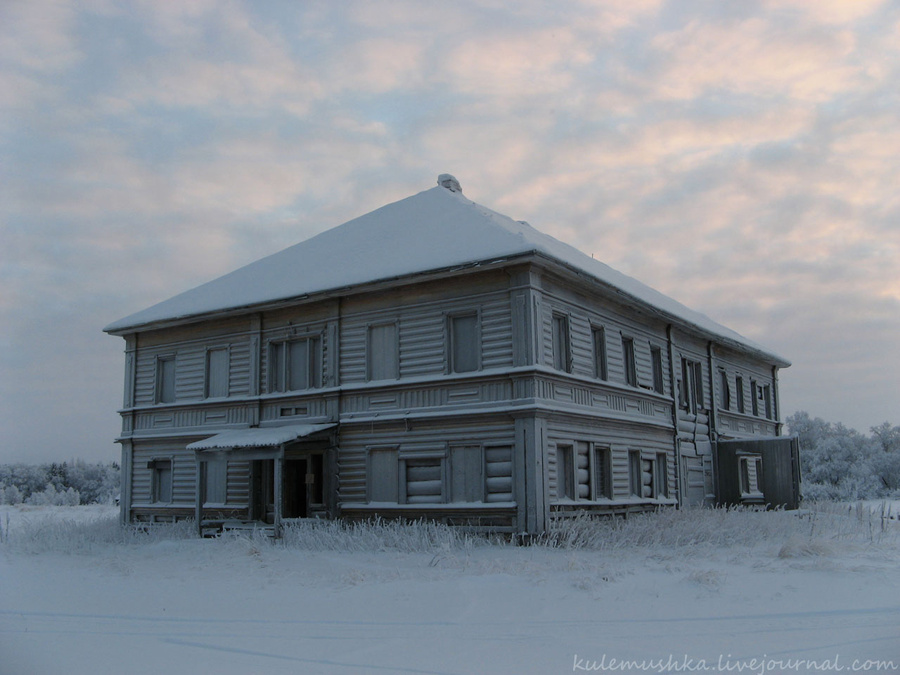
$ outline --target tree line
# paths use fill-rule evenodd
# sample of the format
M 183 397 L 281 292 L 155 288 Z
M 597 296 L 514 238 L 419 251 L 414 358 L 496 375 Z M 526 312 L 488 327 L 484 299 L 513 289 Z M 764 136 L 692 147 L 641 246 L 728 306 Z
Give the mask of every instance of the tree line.
M 809 500 L 837 500 L 841 501 L 884 498 L 900 498 L 900 426 L 893 426 L 887 422 L 871 428 L 869 436 L 839 423 L 831 423 L 818 418 L 812 418 L 805 411 L 799 411 L 785 420 L 790 433 L 799 436 L 802 478 L 802 496 Z
M 92 463 L 76 460 L 70 463 L 65 462 L 34 465 L 24 463 L 0 465 L 0 504 L 75 505 L 97 503 L 112 503 L 118 497 L 120 489 L 120 469 L 117 463 Z

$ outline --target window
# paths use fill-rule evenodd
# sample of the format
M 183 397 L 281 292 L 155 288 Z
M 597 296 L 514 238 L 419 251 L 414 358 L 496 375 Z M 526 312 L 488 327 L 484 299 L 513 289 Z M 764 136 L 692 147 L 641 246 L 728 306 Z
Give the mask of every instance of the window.
M 558 370 L 566 372 L 571 372 L 571 363 L 569 327 L 569 320 L 567 316 L 554 314 L 552 320 L 552 335 L 553 367 Z
M 681 406 L 691 412 L 696 413 L 698 409 L 703 408 L 704 400 L 702 381 L 702 363 L 682 358 L 682 379 L 680 384 L 679 397 Z
M 752 413 L 755 417 L 759 415 L 759 399 L 762 393 L 760 388 L 755 380 L 751 380 L 750 386 L 751 396 Z
M 148 462 L 148 467 L 151 471 L 151 503 L 168 503 L 172 502 L 172 489 L 173 485 L 172 476 L 172 459 L 159 459 Z
M 225 397 L 229 395 L 229 355 L 227 349 L 209 349 L 206 353 L 206 377 L 205 396 L 208 398 Z
M 622 343 L 624 366 L 624 371 L 625 383 L 631 386 L 637 386 L 638 382 L 635 358 L 634 343 L 633 339 L 622 336 Z
M 368 465 L 368 501 L 373 502 L 384 502 L 397 503 L 399 495 L 399 476 L 398 453 L 397 448 L 374 448 L 369 450 Z
M 206 462 L 206 503 L 213 504 L 225 504 L 226 500 L 227 476 L 227 461 L 223 459 L 219 459 Z
M 629 450 L 629 478 L 630 492 L 632 496 L 641 497 L 643 494 L 642 462 L 640 450 Z
M 592 341 L 594 365 L 594 374 L 596 378 L 603 380 L 608 380 L 607 354 L 605 329 L 602 327 L 592 327 Z
M 667 455 L 664 453 L 657 453 L 654 469 L 654 497 L 668 497 L 668 468 Z
M 595 446 L 593 456 L 593 477 L 592 486 L 594 494 L 592 499 L 612 498 L 612 485 L 611 454 L 609 448 Z
M 720 369 L 719 372 L 720 377 L 721 399 L 721 408 L 724 410 L 731 410 L 731 392 L 727 373 L 724 369 Z
M 736 378 L 736 389 L 735 389 L 737 401 L 737 408 L 739 413 L 745 413 L 745 397 L 743 376 L 737 375 Z
M 742 495 L 758 494 L 760 490 L 759 486 L 761 482 L 761 458 L 757 456 L 747 456 L 739 458 L 740 482 L 740 487 Z
M 650 347 L 651 360 L 651 364 L 653 383 L 653 390 L 660 394 L 664 393 L 663 366 L 661 348 L 653 346 Z
M 368 330 L 367 359 L 367 374 L 368 380 L 399 379 L 399 354 L 397 336 L 397 323 L 392 323 L 370 326 Z
M 157 403 L 170 403 L 175 401 L 175 381 L 176 359 L 175 355 L 158 356 L 156 367 L 156 386 L 155 397 Z
M 762 389 L 765 409 L 765 414 L 766 418 L 771 420 L 773 417 L 771 389 L 770 385 L 764 385 Z
M 484 498 L 483 456 L 480 444 L 465 446 L 451 447 L 450 456 L 450 502 L 482 502 Z
M 476 313 L 450 317 L 449 344 L 449 372 L 454 373 L 471 372 L 479 369 L 480 351 L 480 342 L 478 338 L 478 317 Z
M 315 336 L 303 339 L 278 342 L 270 344 L 269 385 L 269 392 L 293 391 L 321 387 L 321 337 Z
M 558 445 L 556 449 L 557 467 L 557 497 L 562 498 L 575 499 L 575 481 L 573 457 L 573 448 L 569 445 Z

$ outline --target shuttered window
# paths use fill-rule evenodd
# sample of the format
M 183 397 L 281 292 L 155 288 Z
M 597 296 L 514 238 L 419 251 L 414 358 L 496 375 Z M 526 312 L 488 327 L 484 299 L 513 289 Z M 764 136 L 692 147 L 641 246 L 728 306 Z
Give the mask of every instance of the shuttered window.
M 399 354 L 397 338 L 397 326 L 394 322 L 389 324 L 375 325 L 369 327 L 367 345 L 367 375 L 369 380 L 399 379 Z
M 269 392 L 297 391 L 321 386 L 322 343 L 319 335 L 302 339 L 278 342 L 270 344 L 269 361 Z
M 224 397 L 228 396 L 229 392 L 228 380 L 229 372 L 229 357 L 227 349 L 209 349 L 206 355 L 206 389 L 205 394 L 207 398 Z
M 450 328 L 449 332 L 450 348 L 449 370 L 454 373 L 469 372 L 478 370 L 479 366 L 480 347 L 478 335 L 478 318 L 476 313 L 450 317 Z
M 571 372 L 570 338 L 569 333 L 569 321 L 567 316 L 554 314 L 552 320 L 552 335 L 553 367 L 558 370 L 566 372 Z
M 651 347 L 650 351 L 651 357 L 651 365 L 654 391 L 658 393 L 663 393 L 664 391 L 663 369 L 662 354 L 661 348 L 657 347 Z
M 159 356 L 157 360 L 156 377 L 156 403 L 170 403 L 175 401 L 176 355 Z
M 558 498 L 562 498 L 575 499 L 575 483 L 574 466 L 573 447 L 569 445 L 558 445 L 556 449 L 557 489 L 556 493 Z
M 604 328 L 596 326 L 592 328 L 592 343 L 594 366 L 594 374 L 596 378 L 603 380 L 608 380 L 607 350 L 606 347 L 606 336 Z
M 397 503 L 399 496 L 399 476 L 398 453 L 397 448 L 374 448 L 369 451 L 368 474 L 368 499 L 372 502 L 382 502 Z
M 638 383 L 635 356 L 634 340 L 628 337 L 622 337 L 622 346 L 624 366 L 624 375 L 625 383 L 631 386 L 637 387 Z
M 472 445 L 470 446 L 455 446 L 450 448 L 450 502 L 484 502 L 484 494 L 483 457 L 481 445 Z
M 593 499 L 612 498 L 611 463 L 611 453 L 609 448 L 595 446 L 593 457 L 593 481 L 592 485 L 594 493 Z

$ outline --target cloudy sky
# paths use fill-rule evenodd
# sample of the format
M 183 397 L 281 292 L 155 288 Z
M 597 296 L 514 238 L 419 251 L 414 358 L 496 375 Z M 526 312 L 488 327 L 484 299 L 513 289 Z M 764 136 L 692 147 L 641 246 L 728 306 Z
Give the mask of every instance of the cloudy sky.
M 467 197 L 562 239 L 786 356 L 795 364 L 780 374 L 784 417 L 798 409 L 863 430 L 885 421 L 900 424 L 900 7 L 894 0 L 667 0 L 387 2 L 54 2 L 3 0 L 0 11 L 0 461 L 116 460 L 125 342 L 100 332 L 110 322 L 380 206 L 433 186 L 439 172 L 456 174 Z

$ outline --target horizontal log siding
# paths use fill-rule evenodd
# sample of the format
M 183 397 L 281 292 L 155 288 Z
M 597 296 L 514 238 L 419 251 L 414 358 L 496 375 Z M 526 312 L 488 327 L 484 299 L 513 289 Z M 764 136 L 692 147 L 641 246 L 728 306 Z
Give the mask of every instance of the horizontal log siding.
M 507 501 L 512 490 L 512 451 L 508 449 L 491 451 L 490 447 L 505 446 L 510 449 L 514 444 L 514 428 L 512 420 L 480 424 L 466 424 L 456 420 L 429 422 L 428 424 L 418 423 L 408 429 L 402 424 L 345 424 L 341 425 L 340 446 L 338 454 L 339 500 L 344 503 L 364 503 L 367 499 L 366 489 L 367 449 L 371 447 L 398 447 L 401 453 L 423 447 L 447 449 L 450 445 L 483 445 L 488 451 L 488 465 L 486 472 L 488 501 Z
M 644 458 L 655 459 L 658 454 L 666 454 L 669 497 L 674 499 L 676 494 L 674 449 L 670 433 L 664 430 L 622 425 L 608 425 L 600 427 L 587 421 L 580 423 L 552 419 L 547 421 L 547 437 L 549 445 L 547 455 L 549 500 L 551 504 L 560 502 L 557 496 L 557 475 L 556 446 L 561 445 L 574 447 L 576 463 L 580 443 L 589 443 L 596 447 L 609 448 L 611 453 L 613 500 L 634 501 L 630 490 L 629 471 L 629 451 L 640 450 Z M 592 502 L 579 499 L 587 504 Z
M 250 462 L 246 461 L 229 461 L 227 464 L 226 497 L 226 503 L 231 506 L 240 506 L 245 507 L 249 505 L 250 487 Z
M 443 375 L 447 368 L 447 315 L 477 310 L 480 314 L 481 350 L 481 365 L 483 369 L 513 366 L 512 323 L 509 294 L 504 291 L 478 297 L 447 300 L 439 303 L 407 304 L 401 307 L 346 315 L 342 318 L 340 366 L 341 383 L 346 384 L 365 382 L 367 374 L 367 338 L 369 325 L 396 321 L 398 326 L 400 379 L 406 378 Z
M 177 507 L 192 506 L 195 502 L 196 465 L 194 452 L 186 449 L 187 441 L 167 441 L 135 443 L 133 453 L 132 494 L 132 506 L 167 506 L 163 504 L 151 504 L 151 495 L 152 469 L 148 468 L 148 462 L 157 459 L 172 459 L 172 501 L 169 506 Z
M 208 349 L 227 348 L 229 355 L 229 396 L 245 396 L 249 393 L 250 355 L 249 337 L 245 336 L 211 338 L 208 342 L 193 340 L 137 349 L 135 380 L 135 406 L 153 405 L 156 401 L 156 376 L 157 360 L 159 356 L 175 355 L 175 402 L 202 400 L 205 394 L 206 366 L 206 354 Z
M 596 297 L 587 297 L 575 294 L 546 281 L 539 322 L 543 358 L 541 364 L 553 368 L 552 318 L 555 313 L 569 317 L 570 345 L 572 364 L 571 373 L 586 377 L 595 377 L 595 368 L 592 327 L 602 327 L 605 332 L 608 378 L 610 382 L 625 384 L 625 371 L 622 336 L 632 338 L 634 342 L 635 361 L 638 384 L 641 388 L 652 389 L 654 385 L 651 356 L 651 346 L 660 348 L 663 379 L 663 394 L 671 397 L 671 388 L 668 379 L 669 361 L 668 357 L 666 327 L 661 323 L 650 326 L 641 322 L 642 317 L 633 315 L 631 310 L 617 307 Z

